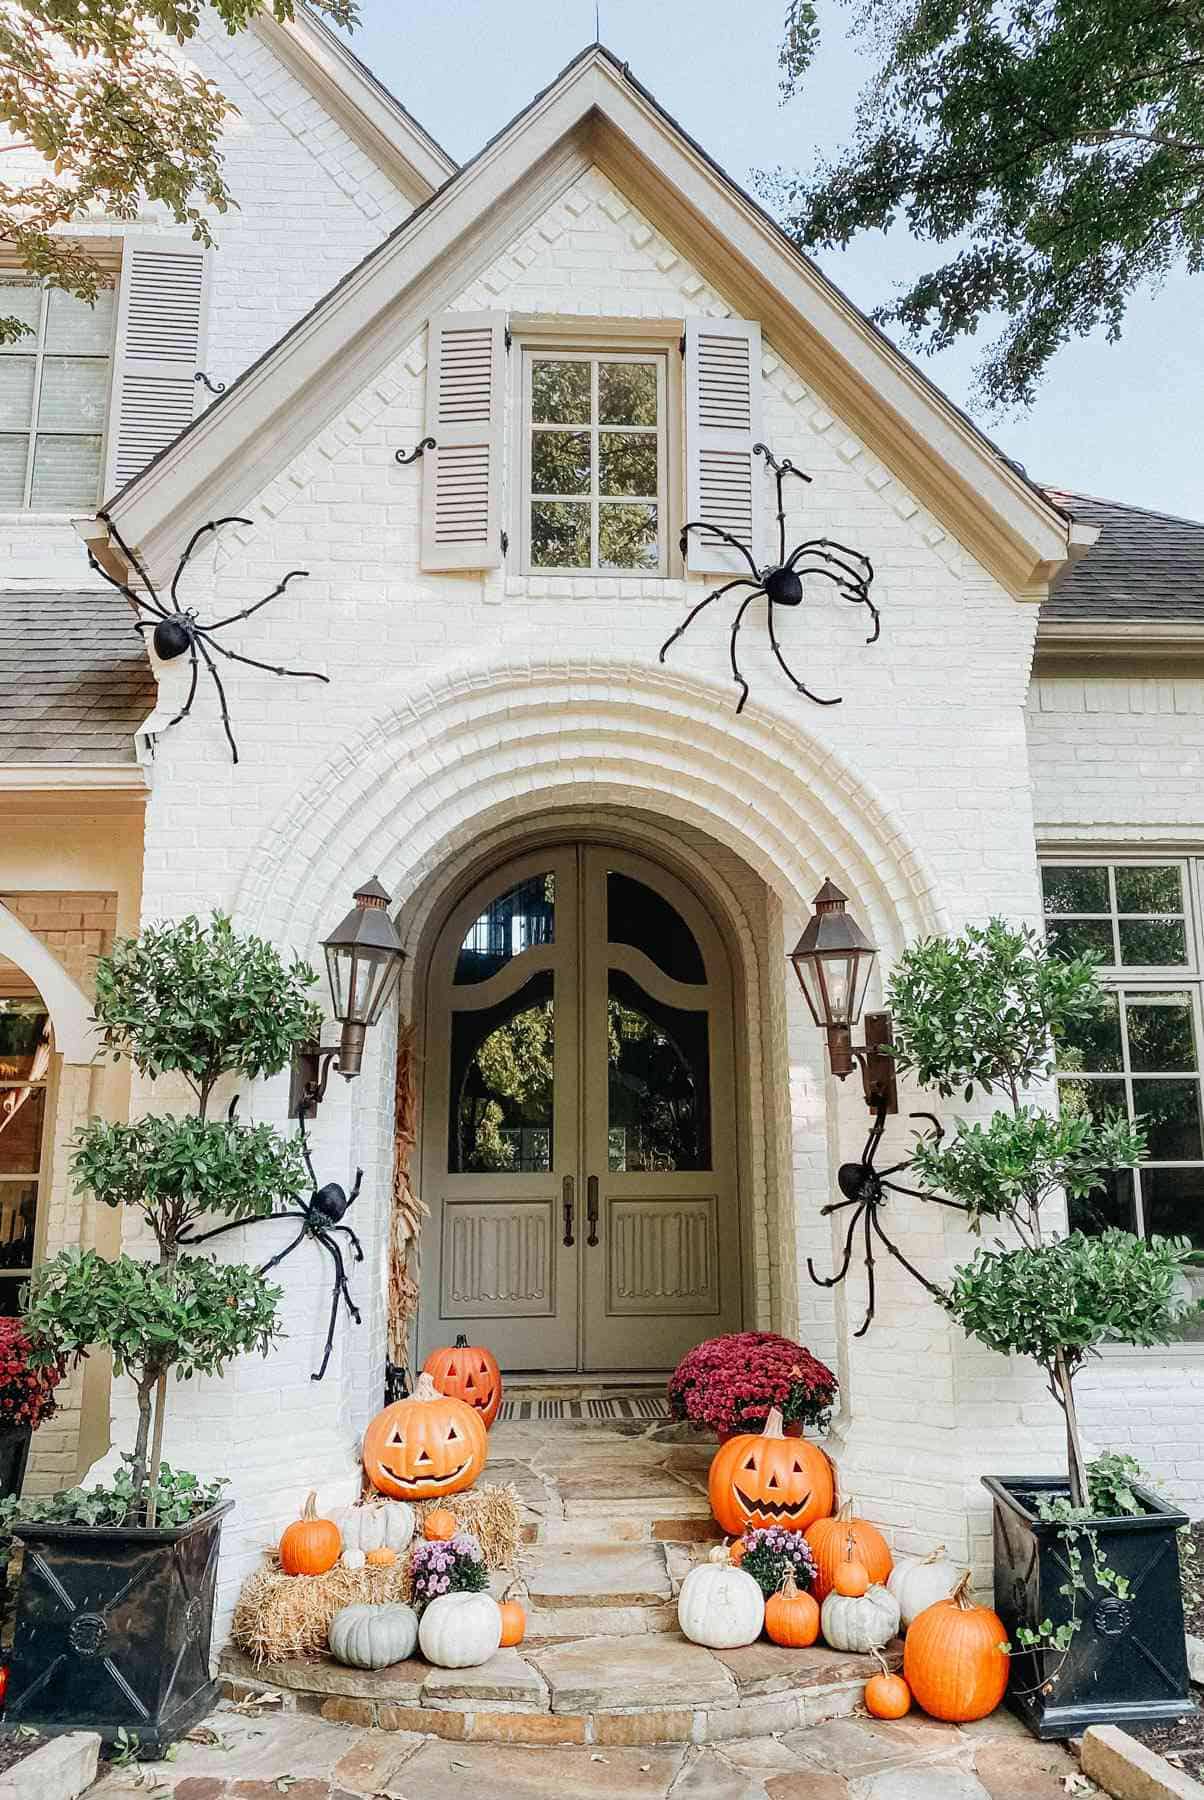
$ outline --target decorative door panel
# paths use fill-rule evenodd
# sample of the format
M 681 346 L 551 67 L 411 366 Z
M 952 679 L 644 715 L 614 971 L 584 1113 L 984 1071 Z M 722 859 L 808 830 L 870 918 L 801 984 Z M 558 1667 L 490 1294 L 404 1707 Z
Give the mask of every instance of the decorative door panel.
M 719 1311 L 717 1196 L 713 1195 L 695 1200 L 661 1200 L 651 1196 L 610 1199 L 607 1212 L 607 1311 L 613 1316 L 670 1313 L 713 1318 Z
M 497 1318 L 546 1317 L 555 1312 L 554 1209 L 549 1201 L 508 1195 L 486 1202 L 445 1198 L 442 1209 L 442 1315 L 446 1318 Z

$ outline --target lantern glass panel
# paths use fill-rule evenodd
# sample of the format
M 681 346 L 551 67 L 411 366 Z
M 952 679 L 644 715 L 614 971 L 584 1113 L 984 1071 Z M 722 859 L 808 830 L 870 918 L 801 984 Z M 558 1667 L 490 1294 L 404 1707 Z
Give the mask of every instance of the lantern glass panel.
M 353 955 L 352 949 L 346 945 L 328 944 L 325 948 L 329 982 L 332 998 L 334 1016 L 340 1020 L 347 1018 L 348 979 Z

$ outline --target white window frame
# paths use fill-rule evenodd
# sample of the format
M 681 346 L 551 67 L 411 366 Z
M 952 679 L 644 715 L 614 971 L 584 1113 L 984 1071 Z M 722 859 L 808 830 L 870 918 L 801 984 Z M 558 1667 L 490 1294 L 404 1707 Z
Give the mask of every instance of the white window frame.
M 4 516 L 22 519 L 44 517 L 72 517 L 81 510 L 99 505 L 104 496 L 103 490 L 114 418 L 115 381 L 118 349 L 118 306 L 116 302 L 117 280 L 114 281 L 115 298 L 107 356 L 108 366 L 107 398 L 102 429 L 96 494 L 94 499 L 68 509 L 35 508 L 32 499 L 33 472 L 38 434 L 37 422 L 40 405 L 44 362 L 46 357 L 45 343 L 51 285 L 47 280 L 23 274 L 16 270 L 0 269 L 0 313 L 3 309 L 3 287 L 23 286 L 40 288 L 41 298 L 34 353 L 35 365 L 23 499 L 20 504 L 3 508 Z M 61 435 L 92 436 L 96 433 L 68 433 Z M 99 352 L 90 360 L 102 360 Z
M 591 325 L 589 329 L 526 320 L 514 330 L 512 350 L 521 359 L 510 437 L 511 466 L 520 473 L 513 485 L 519 512 L 512 522 L 520 553 L 520 570 L 524 577 L 579 580 L 660 579 L 681 577 L 684 568 L 677 544 L 683 505 L 681 322 L 663 321 L 652 327 L 642 321 L 637 335 L 630 321 Z M 569 567 L 533 565 L 531 550 L 531 447 L 532 435 L 531 370 L 534 360 L 554 360 L 654 362 L 658 364 L 658 518 L 661 554 L 656 568 Z M 595 509 L 591 505 L 591 543 L 596 548 Z M 595 439 L 602 427 L 596 423 L 586 428 Z M 596 483 L 599 468 L 594 445 L 593 478 Z M 591 383 L 596 397 L 596 375 Z

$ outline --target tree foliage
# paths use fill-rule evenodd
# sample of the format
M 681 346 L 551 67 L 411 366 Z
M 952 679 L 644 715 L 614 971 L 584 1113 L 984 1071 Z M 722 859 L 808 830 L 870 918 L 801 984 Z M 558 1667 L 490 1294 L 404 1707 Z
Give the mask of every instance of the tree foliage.
M 16 174 L 0 177 L 0 238 L 30 271 L 88 300 L 104 279 L 84 240 L 67 235 L 72 227 L 97 216 L 133 222 L 150 202 L 161 204 L 202 243 L 211 243 L 211 217 L 236 203 L 226 184 L 220 141 L 224 121 L 232 109 L 215 84 L 188 66 L 187 47 L 206 18 L 216 18 L 232 36 L 265 11 L 284 21 L 295 15 L 291 0 L 93 0 L 0 0 L 0 125 L 10 137 L 4 151 L 35 151 L 45 165 L 32 175 L 26 158 L 18 157 Z M 338 24 L 356 23 L 357 0 L 313 0 L 313 4 Z M 0 343 L 13 340 L 29 329 L 0 311 Z
M 1199 273 L 1204 256 L 1204 10 L 1170 0 L 851 0 L 855 7 L 855 35 L 875 66 L 859 101 L 851 142 L 839 157 L 800 174 L 779 170 L 761 179 L 790 233 L 806 246 L 846 245 L 856 233 L 904 222 L 914 238 L 949 248 L 949 254 L 875 315 L 930 351 L 943 348 L 1000 314 L 1007 323 L 978 368 L 979 395 L 991 407 L 1030 402 L 1050 358 L 1064 342 L 1100 327 L 1116 340 L 1132 294 L 1156 284 L 1177 264 Z M 813 0 L 790 0 L 780 54 L 783 95 L 798 93 L 810 70 L 819 36 Z

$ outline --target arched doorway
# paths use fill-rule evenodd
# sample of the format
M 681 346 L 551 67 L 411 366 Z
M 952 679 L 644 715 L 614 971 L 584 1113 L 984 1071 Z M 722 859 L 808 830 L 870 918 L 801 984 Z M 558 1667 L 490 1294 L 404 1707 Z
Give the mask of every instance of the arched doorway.
M 740 1327 L 741 1310 L 732 973 L 725 941 L 697 892 L 661 865 L 626 848 L 576 841 L 520 855 L 495 868 L 457 901 L 439 932 L 428 969 L 421 1190 L 431 1210 L 423 1254 L 420 1355 L 458 1331 L 484 1336 L 509 1370 L 608 1371 L 668 1368 L 698 1339 Z

